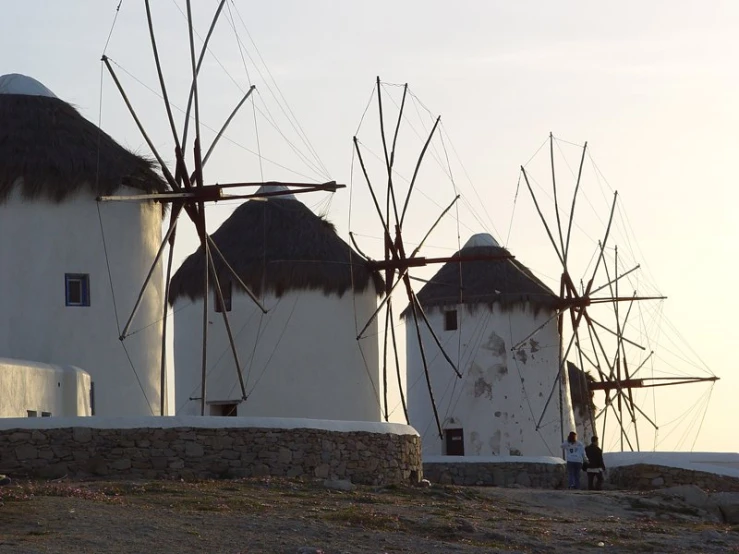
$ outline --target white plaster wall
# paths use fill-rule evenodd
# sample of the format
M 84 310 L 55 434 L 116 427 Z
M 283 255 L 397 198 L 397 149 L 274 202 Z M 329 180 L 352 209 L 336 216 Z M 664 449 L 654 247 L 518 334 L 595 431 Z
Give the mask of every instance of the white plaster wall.
M 154 275 L 131 330 L 146 329 L 128 338 L 125 343 L 137 373 L 137 378 L 120 343 L 104 250 L 97 203 L 93 197 L 81 194 L 59 204 L 44 200 L 24 201 L 17 192 L 0 204 L 0 355 L 60 365 L 73 365 L 88 371 L 94 383 L 96 415 L 135 415 L 158 414 L 161 326 L 163 305 L 161 263 Z M 130 313 L 161 241 L 161 209 L 159 205 L 136 202 L 100 203 L 119 321 L 122 328 Z M 65 307 L 65 273 L 89 273 L 91 307 Z
M 555 320 L 547 324 L 515 352 L 510 349 L 551 317 L 547 311 L 540 311 L 536 316 L 529 308 L 503 312 L 495 304 L 493 312 L 486 306 L 472 313 L 465 305 L 457 306 L 459 327 L 457 331 L 444 331 L 444 311 L 430 310 L 427 315 L 444 348 L 463 374 L 460 380 L 440 353 L 425 325 L 421 322 L 423 342 L 429 364 L 429 373 L 442 427 L 464 429 L 465 456 L 506 456 L 512 453 L 524 456 L 561 456 L 562 428 L 560 417 L 560 387 L 562 393 L 565 434 L 575 426 L 567 382 L 555 385 L 559 359 L 559 340 Z M 408 403 L 410 424 L 418 430 L 422 437 L 424 456 L 444 455 L 444 445 L 438 434 L 425 378 L 414 324 L 411 318 L 406 318 L 407 336 Z M 554 386 L 555 391 L 545 411 L 545 404 Z M 543 414 L 543 418 L 539 430 L 536 423 Z
M 246 295 L 234 289 L 232 310 L 228 313 L 244 374 L 248 399 L 238 407 L 238 416 L 278 417 L 370 421 L 380 421 L 380 410 L 377 327 L 375 322 L 366 333 L 367 338 L 357 343 L 354 305 L 356 301 L 356 320 L 361 328 L 377 306 L 376 296 L 368 291 L 354 296 L 348 292 L 341 298 L 314 291 L 292 291 L 279 298 L 268 296 L 262 302 L 270 312 L 264 316 Z M 175 303 L 174 332 L 176 415 L 200 415 L 203 301 L 181 298 Z M 206 400 L 210 402 L 240 401 L 241 391 L 222 316 L 214 311 L 214 295 L 211 291 L 209 302 L 208 370 Z
M 36 411 L 39 418 L 43 412 L 50 412 L 53 417 L 90 416 L 90 375 L 80 369 L 72 366 L 58 366 L 23 360 L 0 358 L 0 418 L 27 417 L 29 410 Z

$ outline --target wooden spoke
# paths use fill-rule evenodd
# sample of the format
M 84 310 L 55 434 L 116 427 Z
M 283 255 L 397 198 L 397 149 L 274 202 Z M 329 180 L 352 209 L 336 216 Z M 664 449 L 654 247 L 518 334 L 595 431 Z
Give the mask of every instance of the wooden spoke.
M 235 365 L 237 376 L 241 390 L 241 396 L 242 400 L 246 400 L 247 396 L 242 370 L 242 366 L 240 362 L 237 348 L 235 343 L 226 308 L 226 304 L 223 295 L 222 289 L 210 248 L 206 248 L 207 264 L 210 269 L 217 298 L 221 308 L 221 314 L 227 334 Z M 206 290 L 206 295 L 209 293 Z
M 560 247 L 563 254 L 563 258 L 564 260 L 565 245 L 563 237 L 558 202 L 558 197 L 556 185 L 555 167 L 553 145 L 553 135 L 550 131 L 549 139 L 550 149 L 551 172 L 552 178 L 552 183 L 555 213 L 557 224 L 557 228 L 559 236 Z
M 521 165 L 521 171 L 524 177 L 524 180 L 531 196 L 540 219 L 545 228 L 547 234 L 564 270 L 565 266 L 565 262 L 563 256 L 556 243 L 549 227 L 544 217 L 535 194 L 530 184 L 525 168 Z
M 568 226 L 563 257 L 566 266 L 569 250 L 572 224 L 574 217 L 577 197 L 579 190 L 587 145 L 585 141 L 582 152 L 575 189 L 573 195 L 572 203 L 568 222 Z
M 202 354 L 201 377 L 200 415 L 204 417 L 205 413 L 207 386 L 206 380 L 207 376 L 207 349 L 208 327 L 208 308 L 209 302 L 208 285 L 209 267 L 206 261 L 203 279 L 203 317 L 202 340 Z M 203 246 L 207 260 L 209 247 L 207 241 L 203 241 Z
M 382 368 L 383 390 L 383 396 L 384 416 L 385 422 L 389 421 L 388 404 L 388 393 L 387 370 L 388 340 L 388 328 L 391 324 L 390 317 L 390 310 L 386 309 L 385 328 L 383 338 L 383 355 Z
M 393 350 L 395 362 L 397 379 L 399 392 L 406 424 L 410 424 L 409 419 L 402 379 L 401 371 L 394 325 L 392 323 L 394 320 L 392 303 L 388 302 L 388 310 L 390 313 L 390 318 L 391 324 L 390 326 Z
M 247 285 L 246 285 L 238 274 L 229 263 L 216 244 L 210 235 L 206 235 L 207 242 L 213 250 L 214 250 L 233 277 L 262 312 L 266 314 L 268 311 L 261 303 L 256 296 Z
M 426 357 L 418 321 L 418 316 L 416 308 L 416 303 L 412 302 L 410 306 L 416 332 L 416 336 L 418 343 L 429 395 L 433 410 L 434 416 L 439 438 L 442 439 L 443 435 L 437 407 L 435 400 Z
M 172 112 L 171 105 L 169 99 L 160 61 L 156 39 L 154 32 L 153 23 L 149 0 L 145 0 L 145 5 L 151 45 L 163 99 L 172 135 L 176 146 L 180 147 L 179 139 Z
M 198 75 L 210 40 L 226 0 L 221 0 L 213 17 L 207 34 L 204 40 L 196 66 L 195 74 Z M 183 126 L 182 147 L 184 149 L 187 143 L 187 136 L 194 94 L 194 82 L 190 88 Z
M 244 103 L 251 95 L 256 88 L 256 86 L 252 85 L 232 111 L 224 123 L 211 144 L 203 159 L 202 164 L 205 165 L 224 132 L 225 132 L 232 120 L 241 108 Z
M 142 300 L 145 292 L 167 244 L 174 233 L 177 225 L 178 218 L 173 209 L 173 216 L 171 219 L 169 228 L 163 239 L 155 257 L 151 265 L 148 273 L 140 290 L 131 313 L 120 335 L 119 340 L 123 341 L 128 336 L 128 332 Z
M 422 162 L 426 152 L 440 121 L 441 117 L 440 115 L 436 120 L 427 140 L 424 145 L 417 161 L 411 181 L 404 203 L 399 224 L 398 224 L 401 229 L 402 227 L 416 180 Z

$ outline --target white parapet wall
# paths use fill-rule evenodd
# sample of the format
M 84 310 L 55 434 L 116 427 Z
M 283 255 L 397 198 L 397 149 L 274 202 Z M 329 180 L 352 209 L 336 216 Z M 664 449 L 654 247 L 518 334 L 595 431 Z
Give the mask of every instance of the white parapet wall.
M 89 374 L 77 367 L 54 365 L 31 361 L 6 358 L 0 358 L 0 418 L 12 418 L 3 420 L 16 427 L 28 424 L 43 416 L 42 425 L 60 416 L 89 416 L 91 412 L 90 396 L 91 382 Z M 76 421 L 85 421 L 80 418 L 75 418 Z

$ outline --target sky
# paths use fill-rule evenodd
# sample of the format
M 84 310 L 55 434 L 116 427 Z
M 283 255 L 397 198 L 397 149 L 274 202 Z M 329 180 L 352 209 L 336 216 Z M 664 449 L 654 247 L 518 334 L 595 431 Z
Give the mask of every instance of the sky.
M 739 76 L 735 68 L 739 50 L 739 5 L 732 1 L 625 1 L 608 5 L 583 1 L 533 2 L 408 0 L 404 2 L 272 1 L 228 0 L 198 81 L 203 134 L 207 144 L 252 82 L 258 91 L 237 115 L 205 170 L 209 182 L 276 180 L 336 181 L 350 185 L 331 197 L 318 195 L 303 200 L 317 212 L 328 216 L 345 239 L 351 230 L 366 253 L 381 257 L 381 232 L 351 146 L 357 135 L 376 183 L 382 182 L 376 94 L 368 105 L 378 74 L 381 78 L 387 127 L 394 125 L 402 88 L 391 85 L 408 83 L 412 93 L 398 145 L 398 183 L 406 184 L 436 114 L 443 119 L 422 166 L 403 235 L 410 245 L 416 243 L 457 193 L 463 197 L 426 243 L 425 256 L 450 255 L 474 232 L 489 232 L 556 290 L 561 269 L 520 174 L 524 164 L 549 222 L 554 222 L 548 137 L 551 131 L 562 217 L 566 222 L 582 144 L 588 142 L 580 199 L 575 214 L 569 272 L 578 280 L 591 274 L 593 245 L 604 235 L 614 189 L 620 194 L 608 251 L 618 243 L 621 272 L 641 263 L 641 276 L 627 279 L 641 292 L 668 296 L 668 300 L 635 311 L 645 315 L 644 323 L 629 322 L 634 342 L 650 343 L 645 352 L 630 353 L 637 365 L 653 345 L 663 353 L 655 370 L 682 375 L 707 375 L 705 368 L 722 379 L 715 384 L 659 388 L 659 396 L 641 396 L 642 407 L 659 420 L 660 433 L 644 442 L 660 449 L 739 451 L 739 438 L 730 424 L 739 413 L 733 393 L 739 384 L 734 345 L 739 298 L 731 292 L 739 228 L 737 219 L 736 154 L 739 150 Z M 15 72 L 33 76 L 131 150 L 151 155 L 100 60 L 105 51 L 158 149 L 170 163 L 173 151 L 148 37 L 143 2 L 111 0 L 68 0 L 63 3 L 28 0 L 6 4 L 0 24 L 0 74 Z M 174 105 L 184 108 L 191 79 L 184 0 L 158 0 L 152 5 L 166 81 Z M 205 37 L 217 1 L 199 0 L 194 7 L 196 33 Z M 236 206 L 233 202 L 222 202 L 208 211 L 209 229 L 214 231 Z M 174 263 L 196 249 L 194 232 L 182 230 Z M 672 342 L 675 327 L 686 342 Z M 596 282 L 608 282 L 602 270 Z

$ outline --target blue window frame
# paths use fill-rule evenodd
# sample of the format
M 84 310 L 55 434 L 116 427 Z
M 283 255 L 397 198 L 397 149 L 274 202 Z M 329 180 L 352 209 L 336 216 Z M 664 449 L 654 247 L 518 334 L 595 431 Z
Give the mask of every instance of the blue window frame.
M 65 305 L 75 307 L 75 306 L 82 307 L 90 306 L 90 297 L 89 274 L 65 274 Z

